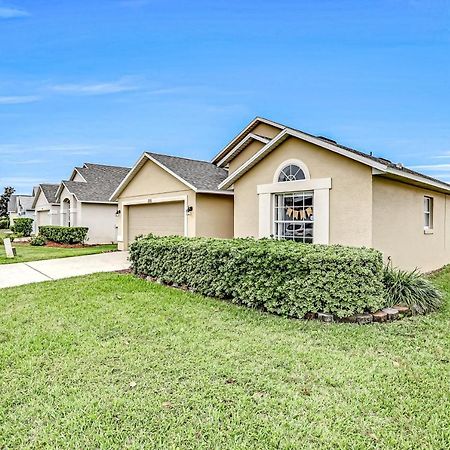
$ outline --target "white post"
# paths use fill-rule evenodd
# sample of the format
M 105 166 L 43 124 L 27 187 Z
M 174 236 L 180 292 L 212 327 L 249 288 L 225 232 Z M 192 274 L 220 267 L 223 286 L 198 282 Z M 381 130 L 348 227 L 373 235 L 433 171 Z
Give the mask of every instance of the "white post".
M 15 253 L 13 248 L 12 247 L 10 238 L 4 238 L 4 240 L 3 240 L 7 258 L 13 258 L 15 257 Z

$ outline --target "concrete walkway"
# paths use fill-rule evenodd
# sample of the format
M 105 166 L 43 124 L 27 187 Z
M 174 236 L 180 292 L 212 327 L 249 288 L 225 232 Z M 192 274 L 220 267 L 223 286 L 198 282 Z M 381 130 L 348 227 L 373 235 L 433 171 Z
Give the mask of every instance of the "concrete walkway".
M 128 260 L 128 252 L 111 252 L 99 254 L 64 258 L 23 263 L 10 264 L 0 265 L 0 288 L 16 286 L 38 282 L 67 278 L 101 272 L 109 272 L 127 269 L 131 266 Z

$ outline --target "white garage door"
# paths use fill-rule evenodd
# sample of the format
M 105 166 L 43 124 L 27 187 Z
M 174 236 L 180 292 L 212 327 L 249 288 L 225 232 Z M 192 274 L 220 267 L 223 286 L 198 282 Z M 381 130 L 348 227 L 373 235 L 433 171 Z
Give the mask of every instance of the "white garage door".
M 146 235 L 151 233 L 160 236 L 164 236 L 175 235 L 184 236 L 184 202 L 169 202 L 165 203 L 161 203 L 138 205 L 132 205 L 128 207 L 128 242 L 132 243 L 137 235 Z
M 50 224 L 50 220 L 49 211 L 47 210 L 43 211 L 39 211 L 38 210 L 36 219 L 37 225 L 38 226 L 43 226 L 48 225 Z

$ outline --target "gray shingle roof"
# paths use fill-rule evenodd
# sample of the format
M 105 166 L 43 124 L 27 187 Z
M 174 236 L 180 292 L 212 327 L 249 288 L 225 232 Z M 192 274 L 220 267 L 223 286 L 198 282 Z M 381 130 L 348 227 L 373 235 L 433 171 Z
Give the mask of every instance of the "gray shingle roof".
M 23 210 L 29 211 L 33 211 L 34 210 L 33 205 L 34 197 L 32 196 L 24 196 L 20 195 L 19 197 L 18 195 L 18 201 Z
M 43 192 L 45 197 L 49 203 L 56 203 L 56 195 L 59 185 L 60 184 L 40 184 L 39 186 Z
M 218 186 L 228 175 L 227 171 L 209 162 L 159 154 L 151 152 L 146 153 L 198 190 L 215 191 L 219 191 Z
M 129 172 L 131 168 L 95 164 L 91 163 L 85 163 L 83 167 L 77 169 L 87 182 L 67 181 L 62 182 L 72 194 L 73 193 L 79 201 L 92 202 L 110 202 L 110 197 Z

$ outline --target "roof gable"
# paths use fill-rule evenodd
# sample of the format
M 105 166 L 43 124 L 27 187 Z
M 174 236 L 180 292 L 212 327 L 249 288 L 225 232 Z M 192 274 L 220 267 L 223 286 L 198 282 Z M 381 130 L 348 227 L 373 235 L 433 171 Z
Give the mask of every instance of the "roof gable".
M 220 189 L 227 189 L 231 187 L 235 181 L 241 177 L 269 153 L 279 146 L 287 139 L 291 137 L 297 138 L 309 142 L 318 146 L 372 167 L 374 175 L 387 174 L 398 176 L 408 180 L 410 182 L 419 182 L 445 192 L 450 193 L 450 185 L 434 178 L 416 172 L 382 158 L 378 158 L 348 147 L 337 144 L 336 142 L 323 137 L 319 137 L 294 129 L 287 127 L 264 146 L 253 156 L 227 177 L 219 186 Z
M 190 189 L 196 192 L 208 192 L 225 194 L 226 192 L 218 190 L 218 186 L 228 175 L 227 171 L 209 162 L 173 156 L 159 154 L 151 152 L 145 152 L 137 162 L 134 167 L 112 195 L 110 199 L 117 199 L 126 187 L 136 175 L 146 162 L 149 160 L 171 175 Z
M 38 203 L 38 201 L 41 195 L 44 197 L 45 201 L 49 204 L 57 204 L 56 195 L 60 184 L 39 184 L 36 188 L 35 197 L 34 195 L 32 207 L 34 209 Z
M 256 128 L 261 124 L 268 125 L 281 131 L 285 126 L 276 122 L 260 117 L 256 117 L 234 138 L 213 158 L 211 162 L 220 166 L 222 165 L 221 162 L 244 138 Z M 271 136 L 264 136 L 267 137 Z
M 120 184 L 130 171 L 130 169 L 125 167 L 104 165 L 89 163 L 85 163 L 83 167 L 77 167 L 72 174 L 79 173 L 85 181 L 63 180 L 56 193 L 56 196 L 58 201 L 64 187 L 80 202 L 99 203 L 111 203 L 110 197 L 114 191 Z

